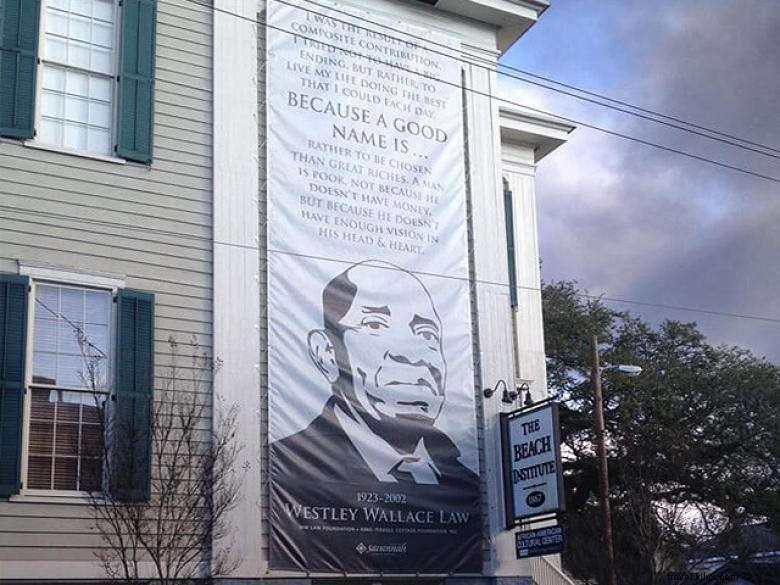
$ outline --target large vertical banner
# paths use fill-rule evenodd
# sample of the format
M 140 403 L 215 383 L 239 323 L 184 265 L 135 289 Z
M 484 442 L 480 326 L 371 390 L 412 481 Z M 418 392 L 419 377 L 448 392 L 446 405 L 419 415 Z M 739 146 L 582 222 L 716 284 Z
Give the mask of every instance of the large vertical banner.
M 270 437 L 270 559 L 271 569 L 331 573 L 472 573 L 481 571 L 481 527 L 468 275 L 462 112 L 459 62 L 379 31 L 381 27 L 305 2 L 270 0 L 267 13 L 269 419 Z

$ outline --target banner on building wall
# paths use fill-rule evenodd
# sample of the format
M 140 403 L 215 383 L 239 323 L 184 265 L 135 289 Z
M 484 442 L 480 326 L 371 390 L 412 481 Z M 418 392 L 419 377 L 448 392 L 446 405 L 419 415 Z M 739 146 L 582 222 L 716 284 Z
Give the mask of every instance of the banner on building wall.
M 515 526 L 522 519 L 557 513 L 565 509 L 558 415 L 558 404 L 548 403 L 540 407 L 515 411 L 501 416 L 502 446 L 507 527 Z
M 481 571 L 481 528 L 466 225 L 462 109 L 459 62 L 379 32 L 381 28 L 324 8 L 270 1 L 267 13 L 269 426 L 270 454 L 270 567 L 275 570 L 344 573 L 444 573 Z

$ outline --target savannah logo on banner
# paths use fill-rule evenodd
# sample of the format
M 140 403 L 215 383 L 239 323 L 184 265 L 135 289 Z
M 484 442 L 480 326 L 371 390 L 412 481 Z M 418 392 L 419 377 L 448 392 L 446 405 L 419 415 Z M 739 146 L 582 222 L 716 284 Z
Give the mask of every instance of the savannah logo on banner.
M 270 568 L 315 573 L 480 573 L 481 526 L 468 274 L 460 68 L 457 61 L 381 32 L 381 28 L 311 4 L 269 1 L 267 18 L 268 194 L 268 262 L 270 485 Z M 427 31 L 409 31 L 450 43 Z

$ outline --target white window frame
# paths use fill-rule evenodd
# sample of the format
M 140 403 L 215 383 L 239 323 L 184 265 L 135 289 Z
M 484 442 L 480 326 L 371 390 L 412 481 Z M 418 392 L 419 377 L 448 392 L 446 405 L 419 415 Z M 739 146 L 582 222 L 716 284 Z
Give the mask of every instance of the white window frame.
M 46 10 L 48 0 L 41 0 L 40 7 L 38 54 L 36 69 L 35 106 L 34 123 L 35 134 L 33 138 L 25 141 L 24 145 L 33 148 L 89 158 L 114 163 L 125 164 L 126 160 L 116 155 L 118 116 L 119 85 L 118 80 L 119 75 L 121 44 L 120 0 L 112 0 L 114 11 L 114 49 L 111 78 L 112 82 L 112 99 L 110 137 L 110 154 L 105 154 L 84 150 L 72 149 L 62 146 L 47 143 L 40 140 L 39 136 L 40 132 L 43 92 L 43 76 L 45 59 L 42 55 L 45 46 L 46 32 Z M 77 67 L 56 64 L 55 66 L 87 73 L 91 72 Z
M 119 289 L 125 288 L 125 280 L 122 276 L 103 273 L 89 273 L 65 270 L 43 264 L 19 264 L 19 274 L 30 277 L 30 287 L 28 293 L 28 320 L 26 333 L 25 384 L 23 411 L 22 450 L 20 473 L 22 488 L 17 496 L 12 496 L 12 500 L 25 500 L 52 501 L 71 500 L 75 503 L 82 503 L 96 494 L 78 490 L 58 490 L 32 489 L 28 488 L 27 474 L 28 468 L 30 423 L 33 365 L 33 347 L 35 312 L 36 285 L 40 284 L 106 291 L 110 293 L 113 300 Z M 112 386 L 115 362 L 116 307 L 113 301 L 110 309 L 109 326 L 109 359 L 106 371 L 107 387 L 107 398 L 109 401 L 113 390 Z

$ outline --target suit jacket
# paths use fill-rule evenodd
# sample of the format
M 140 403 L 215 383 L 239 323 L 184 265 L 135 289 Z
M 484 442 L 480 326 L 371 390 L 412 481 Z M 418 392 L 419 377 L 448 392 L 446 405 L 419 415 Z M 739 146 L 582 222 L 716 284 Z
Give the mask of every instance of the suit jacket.
M 278 570 L 371 573 L 417 573 L 478 572 L 481 568 L 481 526 L 478 476 L 458 461 L 459 451 L 452 441 L 441 431 L 432 428 L 423 439 L 429 457 L 440 473 L 438 484 L 421 484 L 406 482 L 380 482 L 353 444 L 336 417 L 335 411 L 340 399 L 332 397 L 326 404 L 322 412 L 308 427 L 297 433 L 271 444 L 271 484 L 270 495 L 271 531 L 271 565 Z M 392 511 L 397 514 L 412 512 L 428 514 L 422 522 L 405 519 L 370 519 L 364 516 L 370 509 Z M 375 546 L 400 545 L 401 552 L 375 554 L 371 548 Z M 329 514 L 337 514 L 335 521 Z
M 379 483 L 375 476 L 338 421 L 334 411 L 341 400 L 334 396 L 328 400 L 321 414 L 305 429 L 271 444 L 272 475 L 287 476 L 319 482 L 356 483 Z M 478 476 L 459 461 L 460 451 L 444 433 L 432 427 L 423 438 L 424 444 L 433 462 L 441 474 L 438 485 L 443 486 L 466 488 L 477 485 Z

